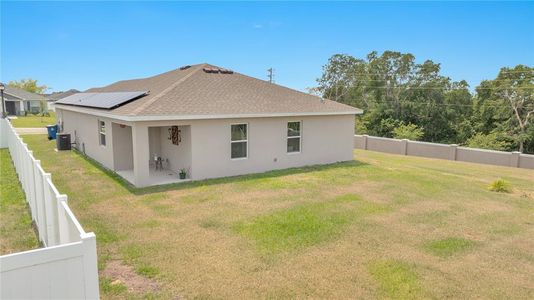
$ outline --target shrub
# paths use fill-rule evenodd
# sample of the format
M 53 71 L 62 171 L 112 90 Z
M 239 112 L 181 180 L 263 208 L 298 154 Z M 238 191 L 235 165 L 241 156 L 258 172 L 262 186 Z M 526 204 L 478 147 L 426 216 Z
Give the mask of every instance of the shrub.
M 500 179 L 491 183 L 488 187 L 489 190 L 492 191 L 497 192 L 510 193 L 511 191 L 511 185 L 506 181 L 502 179 Z
M 394 129 L 393 132 L 393 136 L 398 139 L 407 139 L 415 141 L 419 140 L 423 137 L 424 133 L 423 128 L 417 126 L 417 125 L 410 123 L 406 125 L 402 124 Z
M 511 146 L 509 142 L 505 140 L 500 136 L 496 133 L 486 134 L 478 133 L 467 141 L 467 146 L 471 148 L 477 148 L 494 150 L 503 151 L 508 151 Z

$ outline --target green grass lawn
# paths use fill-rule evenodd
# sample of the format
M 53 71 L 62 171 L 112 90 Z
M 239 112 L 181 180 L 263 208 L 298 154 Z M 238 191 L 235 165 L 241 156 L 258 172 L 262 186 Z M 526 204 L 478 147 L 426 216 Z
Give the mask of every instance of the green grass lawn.
M 534 299 L 534 171 L 394 155 L 357 150 L 353 162 L 270 172 L 262 174 L 159 187 L 136 189 L 74 152 L 54 152 L 54 142 L 48 142 L 43 135 L 23 136 L 61 192 L 69 195 L 69 204 L 86 230 L 96 232 L 103 298 L 301 298 L 386 298 L 409 299 L 434 298 L 499 298 Z M 488 186 L 499 178 L 509 183 L 511 192 L 503 193 L 489 191 Z
M 35 233 L 32 228 L 31 218 L 25 197 L 12 164 L 10 155 L 8 149 L 0 149 L 0 255 L 38 248 L 39 244 Z
M 56 117 L 55 112 L 51 112 L 49 117 L 28 114 L 28 116 L 17 116 L 17 119 L 12 119 L 11 122 L 14 127 L 25 128 L 38 128 L 46 127 L 46 125 L 51 125 L 56 124 Z

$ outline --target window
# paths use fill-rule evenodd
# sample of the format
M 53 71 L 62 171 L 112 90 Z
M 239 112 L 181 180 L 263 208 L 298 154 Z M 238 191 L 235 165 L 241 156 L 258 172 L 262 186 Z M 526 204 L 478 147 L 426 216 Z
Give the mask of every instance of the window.
M 295 122 L 288 122 L 287 129 L 287 153 L 299 153 L 301 150 L 301 124 L 300 120 Z
M 247 158 L 248 143 L 247 128 L 247 124 L 232 124 L 231 127 L 231 159 Z
M 99 135 L 99 139 L 100 145 L 105 146 L 106 144 L 106 133 L 105 122 L 100 120 L 98 121 Z

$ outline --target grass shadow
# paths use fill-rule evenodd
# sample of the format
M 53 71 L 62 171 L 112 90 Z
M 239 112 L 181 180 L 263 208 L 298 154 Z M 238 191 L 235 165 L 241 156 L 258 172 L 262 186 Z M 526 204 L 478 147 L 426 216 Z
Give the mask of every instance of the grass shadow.
M 356 160 L 320 165 L 314 165 L 302 167 L 291 168 L 280 170 L 276 170 L 259 173 L 210 179 L 199 180 L 181 183 L 176 183 L 137 188 L 114 171 L 110 170 L 95 160 L 88 156 L 77 150 L 73 151 L 86 160 L 92 165 L 100 170 L 117 183 L 126 189 L 131 193 L 135 195 L 142 195 L 173 190 L 180 190 L 203 186 L 207 186 L 225 183 L 232 183 L 255 179 L 269 178 L 273 178 L 297 174 L 337 169 L 351 167 L 361 167 L 369 164 Z

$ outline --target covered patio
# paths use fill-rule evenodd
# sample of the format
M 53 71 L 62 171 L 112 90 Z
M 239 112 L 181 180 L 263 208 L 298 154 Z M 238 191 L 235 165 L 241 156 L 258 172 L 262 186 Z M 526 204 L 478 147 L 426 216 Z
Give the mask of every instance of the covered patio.
M 114 169 L 116 173 L 131 183 L 137 186 L 149 186 L 185 182 L 190 181 L 191 159 L 191 137 L 189 125 L 175 125 L 151 127 L 134 127 L 124 124 L 112 123 L 112 129 L 114 161 Z M 180 180 L 180 171 L 186 172 L 185 178 Z
M 147 185 L 149 186 L 167 184 L 175 183 L 186 182 L 190 181 L 192 179 L 180 179 L 178 174 L 170 170 L 159 170 L 149 169 L 149 175 Z M 135 183 L 134 169 L 118 171 L 115 172 L 129 182 L 133 184 Z

